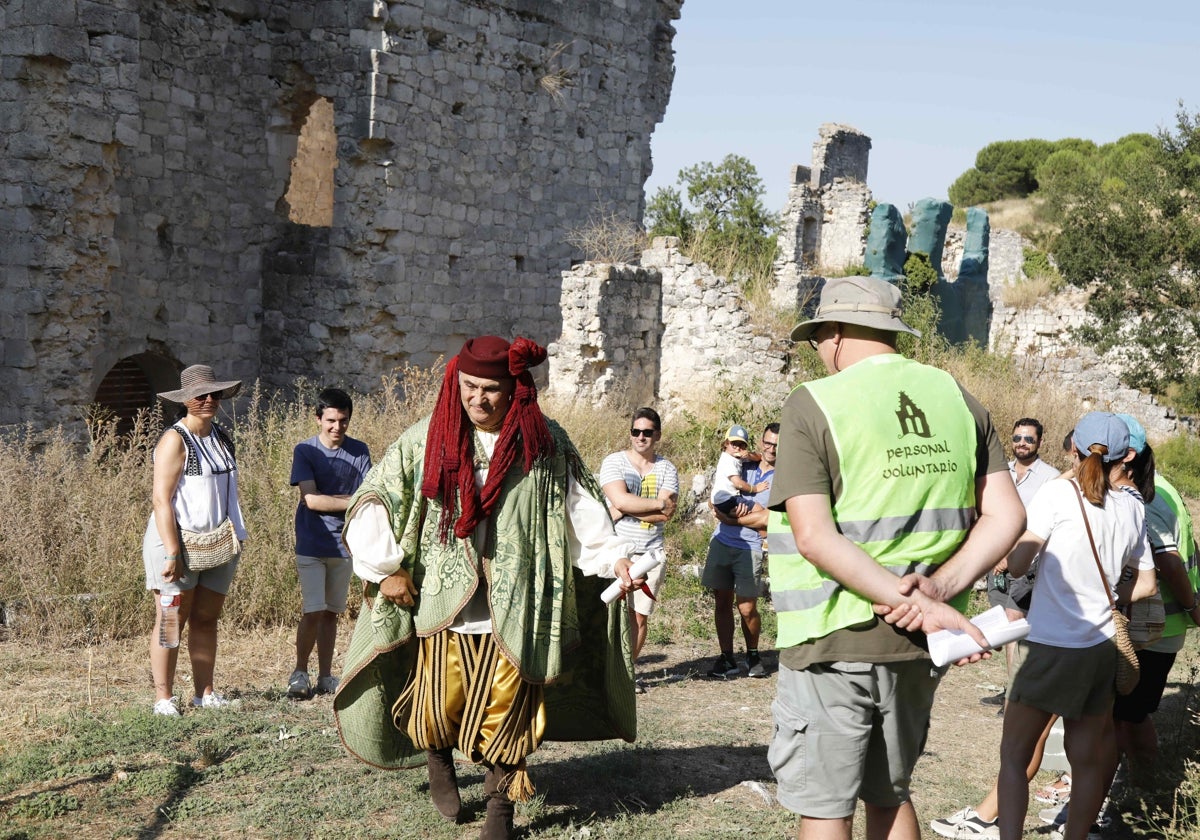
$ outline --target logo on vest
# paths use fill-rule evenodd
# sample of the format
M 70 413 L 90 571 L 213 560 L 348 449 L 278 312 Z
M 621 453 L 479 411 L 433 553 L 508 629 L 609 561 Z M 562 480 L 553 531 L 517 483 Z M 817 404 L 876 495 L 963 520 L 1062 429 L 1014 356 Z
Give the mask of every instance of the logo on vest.
M 909 397 L 903 390 L 899 395 L 900 408 L 895 412 L 900 424 L 901 431 L 898 437 L 902 438 L 908 435 L 915 435 L 922 438 L 928 438 L 932 436 L 925 414 Z
M 886 450 L 887 466 L 882 470 L 881 477 L 885 479 L 910 477 L 957 472 L 959 464 L 953 459 L 950 444 L 944 440 L 931 440 L 926 443 L 899 444 Z M 904 391 L 899 393 L 900 408 L 895 412 L 900 425 L 899 440 L 911 435 L 926 439 L 934 438 L 925 414 Z

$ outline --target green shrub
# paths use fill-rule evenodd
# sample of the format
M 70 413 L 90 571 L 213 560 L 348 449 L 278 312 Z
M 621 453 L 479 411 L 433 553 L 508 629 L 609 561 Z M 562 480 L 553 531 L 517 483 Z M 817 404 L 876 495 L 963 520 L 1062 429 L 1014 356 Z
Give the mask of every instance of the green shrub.
M 903 270 L 908 286 L 913 292 L 922 294 L 929 291 L 938 280 L 938 273 L 931 263 L 928 254 L 913 252 L 907 256 Z
M 1154 448 L 1156 466 L 1183 495 L 1195 498 L 1200 495 L 1200 440 L 1186 434 L 1180 434 Z

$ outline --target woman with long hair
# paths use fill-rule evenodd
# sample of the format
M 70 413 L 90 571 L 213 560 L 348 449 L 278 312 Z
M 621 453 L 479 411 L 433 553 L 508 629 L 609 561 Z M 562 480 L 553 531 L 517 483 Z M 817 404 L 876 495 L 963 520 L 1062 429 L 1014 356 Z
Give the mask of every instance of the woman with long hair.
M 241 387 L 241 381 L 217 381 L 210 366 L 194 365 L 181 372 L 181 388 L 157 395 L 184 408 L 183 416 L 162 434 L 153 454 L 153 509 L 143 541 L 143 557 L 147 587 L 154 595 L 156 618 L 150 642 L 150 660 L 156 698 L 153 708 L 155 715 L 178 716 L 180 712 L 173 688 L 179 647 L 164 645 L 160 637 L 164 615 L 173 620 L 167 610 L 177 609 L 178 628 L 186 628 L 194 691 L 192 707 L 221 708 L 230 702 L 212 690 L 217 643 L 217 623 L 241 553 L 225 564 L 202 572 L 188 569 L 183 559 L 181 528 L 197 532 L 212 532 L 229 519 L 239 542 L 247 538 L 238 498 L 237 466 L 231 437 L 214 421 L 222 399 L 233 397 Z M 170 603 L 178 595 L 178 605 Z
M 1123 474 L 1130 436 L 1123 421 L 1111 413 L 1092 412 L 1080 419 L 1073 434 L 1075 478 L 1052 481 L 1039 490 L 1028 512 L 1027 530 L 1009 555 L 1010 574 L 1024 575 L 1036 558 L 1040 563 L 1028 619 L 1032 631 L 1023 643 L 1024 659 L 1009 688 L 1002 737 L 999 783 L 999 825 L 1001 840 L 1017 840 L 1022 836 L 1029 795 L 1026 772 L 1039 737 L 1055 713 L 1064 719 L 1066 753 L 1072 767 L 1071 805 L 1063 837 L 1067 840 L 1085 840 L 1104 797 L 1115 755 L 1115 738 L 1112 721 L 1116 659 L 1109 593 L 1123 601 L 1145 597 L 1156 592 L 1153 561 L 1145 547 L 1144 509 L 1138 498 L 1115 487 Z

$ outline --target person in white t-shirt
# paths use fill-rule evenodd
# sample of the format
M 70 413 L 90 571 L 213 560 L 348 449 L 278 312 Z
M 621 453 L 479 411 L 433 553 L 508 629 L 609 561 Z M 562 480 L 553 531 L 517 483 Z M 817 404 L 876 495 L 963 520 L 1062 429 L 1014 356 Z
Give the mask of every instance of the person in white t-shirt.
M 1009 688 L 1002 739 L 999 781 L 999 828 L 1001 840 L 1018 840 L 1022 835 L 1029 794 L 1026 771 L 1038 739 L 1052 715 L 1061 715 L 1065 722 L 1067 755 L 1073 769 L 1071 805 L 1064 834 L 1065 840 L 1084 840 L 1101 805 L 1115 753 L 1112 713 L 1116 656 L 1107 586 L 1120 601 L 1136 600 L 1157 592 L 1153 561 L 1146 549 L 1144 509 L 1138 500 L 1113 486 L 1122 477 L 1129 439 L 1126 424 L 1112 413 L 1092 412 L 1080 419 L 1073 434 L 1076 479 L 1051 481 L 1039 490 L 1027 513 L 1027 529 L 1009 555 L 1009 572 L 1021 576 L 1036 559 L 1040 567 L 1028 616 L 1032 632 L 1023 643 L 1022 663 Z M 1104 578 L 1093 554 L 1093 542 Z
M 632 592 L 628 598 L 633 622 L 632 659 L 635 666 L 647 636 L 648 618 L 654 610 L 657 596 L 666 575 L 664 524 L 675 512 L 679 489 L 678 474 L 674 465 L 655 451 L 661 438 L 661 420 L 655 409 L 643 407 L 634 412 L 631 423 L 629 448 L 606 456 L 601 466 L 599 480 L 606 497 L 617 535 L 629 541 L 638 554 L 657 553 L 661 562 L 648 575 L 646 582 L 650 595 L 639 589 Z M 637 693 L 644 693 L 645 687 L 640 679 L 636 682 Z

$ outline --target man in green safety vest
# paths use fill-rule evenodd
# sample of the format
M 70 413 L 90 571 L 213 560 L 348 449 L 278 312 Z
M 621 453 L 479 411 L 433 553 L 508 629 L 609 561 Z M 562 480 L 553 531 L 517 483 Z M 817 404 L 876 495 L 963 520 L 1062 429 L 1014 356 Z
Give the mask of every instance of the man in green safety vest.
M 897 332 L 919 334 L 901 320 L 900 289 L 879 277 L 844 277 L 826 283 L 815 316 L 792 330 L 792 341 L 809 341 L 831 375 L 796 387 L 784 405 L 768 526 L 773 603 L 778 615 L 779 676 L 773 711 L 776 730 L 767 756 L 778 781 L 778 802 L 801 816 L 800 839 L 850 838 L 858 798 L 865 803 L 868 837 L 919 838 L 920 830 L 908 787 L 926 736 L 933 694 L 942 673 L 929 659 L 925 634 L 941 629 L 963 629 L 985 648 L 986 640 L 961 613 L 971 584 L 1004 557 L 1024 528 L 1025 516 L 989 413 L 946 372 L 907 359 L 896 352 Z

